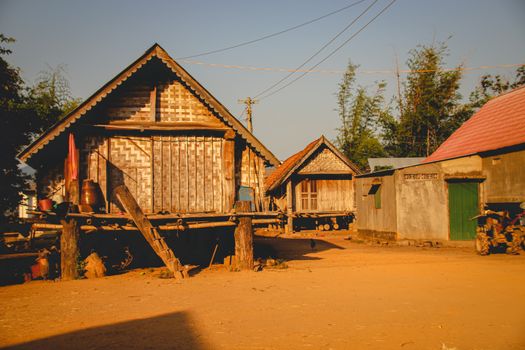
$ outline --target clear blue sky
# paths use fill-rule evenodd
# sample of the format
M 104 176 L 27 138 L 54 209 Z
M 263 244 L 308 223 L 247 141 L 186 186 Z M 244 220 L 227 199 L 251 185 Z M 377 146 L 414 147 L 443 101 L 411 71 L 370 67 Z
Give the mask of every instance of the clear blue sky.
M 9 57 L 10 63 L 21 68 L 24 79 L 30 84 L 46 66 L 66 65 L 73 95 L 86 98 L 140 55 L 156 41 L 175 58 L 220 48 L 275 32 L 320 16 L 354 2 L 346 0 L 216 1 L 142 1 L 0 0 L 0 32 L 17 40 L 12 47 L 14 54 Z M 402 70 L 409 50 L 419 44 L 427 44 L 453 36 L 448 41 L 450 54 L 446 66 L 453 67 L 463 62 L 467 67 L 525 63 L 525 0 L 398 0 L 395 4 L 347 45 L 321 65 L 320 69 L 344 70 L 348 59 L 360 65 L 362 70 L 394 70 L 397 51 Z M 254 106 L 254 133 L 282 160 L 322 134 L 333 140 L 339 123 L 335 95 L 342 74 L 312 73 L 275 95 Z M 248 46 L 195 59 L 202 62 L 260 67 L 295 68 L 356 17 L 372 0 L 300 29 Z M 205 66 L 179 62 L 236 116 L 243 110 L 237 99 L 253 96 L 286 75 L 282 72 L 251 71 Z M 469 70 L 462 82 L 462 93 L 467 96 L 484 73 L 513 75 L 514 69 Z M 380 0 L 366 16 L 312 62 L 316 62 L 345 40 L 385 6 L 390 0 Z M 386 80 L 389 85 L 388 96 L 393 94 L 396 83 L 392 74 L 370 74 L 358 72 L 358 83 L 367 86 L 378 80 Z

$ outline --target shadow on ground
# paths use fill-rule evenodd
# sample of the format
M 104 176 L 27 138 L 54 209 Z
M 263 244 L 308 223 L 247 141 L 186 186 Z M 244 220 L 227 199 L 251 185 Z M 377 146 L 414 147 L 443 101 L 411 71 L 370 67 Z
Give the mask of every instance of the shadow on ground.
M 307 255 L 314 253 L 334 249 L 345 249 L 345 248 L 323 240 L 314 238 L 290 238 L 270 237 L 254 236 L 254 254 L 256 258 L 276 258 L 288 260 L 319 260 L 323 258 Z
M 202 350 L 211 348 L 201 337 L 195 328 L 191 318 L 184 312 L 176 312 L 155 317 L 130 321 L 76 331 L 7 347 L 0 348 L 4 350 L 11 349 L 15 350 L 32 349 L 109 349 L 191 349 Z

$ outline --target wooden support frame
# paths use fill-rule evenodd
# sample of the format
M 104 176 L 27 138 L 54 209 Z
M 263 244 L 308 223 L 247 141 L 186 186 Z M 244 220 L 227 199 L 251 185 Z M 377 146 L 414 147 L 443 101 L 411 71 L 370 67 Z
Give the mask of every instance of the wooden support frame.
M 184 278 L 183 268 L 178 259 L 166 243 L 163 237 L 158 233 L 156 229 L 147 218 L 133 196 L 125 185 L 120 185 L 115 190 L 115 195 L 125 209 L 133 219 L 135 224 L 151 247 L 162 260 L 168 269 L 173 273 L 176 278 Z
M 235 151 L 235 134 L 232 129 L 225 133 L 224 138 L 223 154 L 222 155 L 223 161 L 224 183 L 224 193 L 229 194 L 224 205 L 223 211 L 227 212 L 233 209 L 236 197 L 236 174 L 235 170 L 236 166 Z
M 235 256 L 236 268 L 243 270 L 253 270 L 254 266 L 253 239 L 253 229 L 251 216 L 248 215 L 239 217 L 239 221 L 234 233 L 235 247 Z M 250 201 L 238 201 L 235 206 L 235 209 L 239 211 L 249 211 L 251 206 Z
M 285 229 L 285 233 L 293 233 L 293 201 L 294 203 L 293 197 L 294 193 L 293 189 L 292 180 L 290 179 L 286 184 L 286 189 L 287 211 L 287 221 Z
M 79 278 L 79 273 L 78 264 L 80 256 L 79 242 L 80 236 L 80 228 L 76 219 L 72 218 L 61 220 L 62 232 L 60 240 L 61 264 L 61 279 L 65 281 Z

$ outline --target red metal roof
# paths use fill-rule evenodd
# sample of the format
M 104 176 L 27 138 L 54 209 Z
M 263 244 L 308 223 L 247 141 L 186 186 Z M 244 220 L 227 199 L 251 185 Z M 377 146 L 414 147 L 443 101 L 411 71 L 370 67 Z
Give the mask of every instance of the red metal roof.
M 490 151 L 521 144 L 525 144 L 525 87 L 521 87 L 492 99 L 488 102 L 477 112 L 459 128 L 433 153 L 423 161 L 425 163 L 471 155 L 486 151 Z

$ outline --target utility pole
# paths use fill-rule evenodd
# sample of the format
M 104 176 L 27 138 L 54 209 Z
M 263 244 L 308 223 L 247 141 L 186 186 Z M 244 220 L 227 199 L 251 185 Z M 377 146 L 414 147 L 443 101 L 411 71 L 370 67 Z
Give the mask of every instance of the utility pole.
M 252 114 L 252 105 L 257 103 L 258 101 L 249 97 L 243 100 L 241 99 L 238 100 L 239 103 L 242 103 L 246 105 L 246 110 L 247 118 L 246 118 L 248 130 L 253 133 Z
M 395 73 L 397 80 L 397 95 L 399 110 L 400 114 L 404 114 L 403 113 L 402 107 L 403 108 L 402 102 L 401 91 L 400 76 L 400 72 L 398 58 L 397 52 L 395 53 L 396 63 L 396 68 Z

